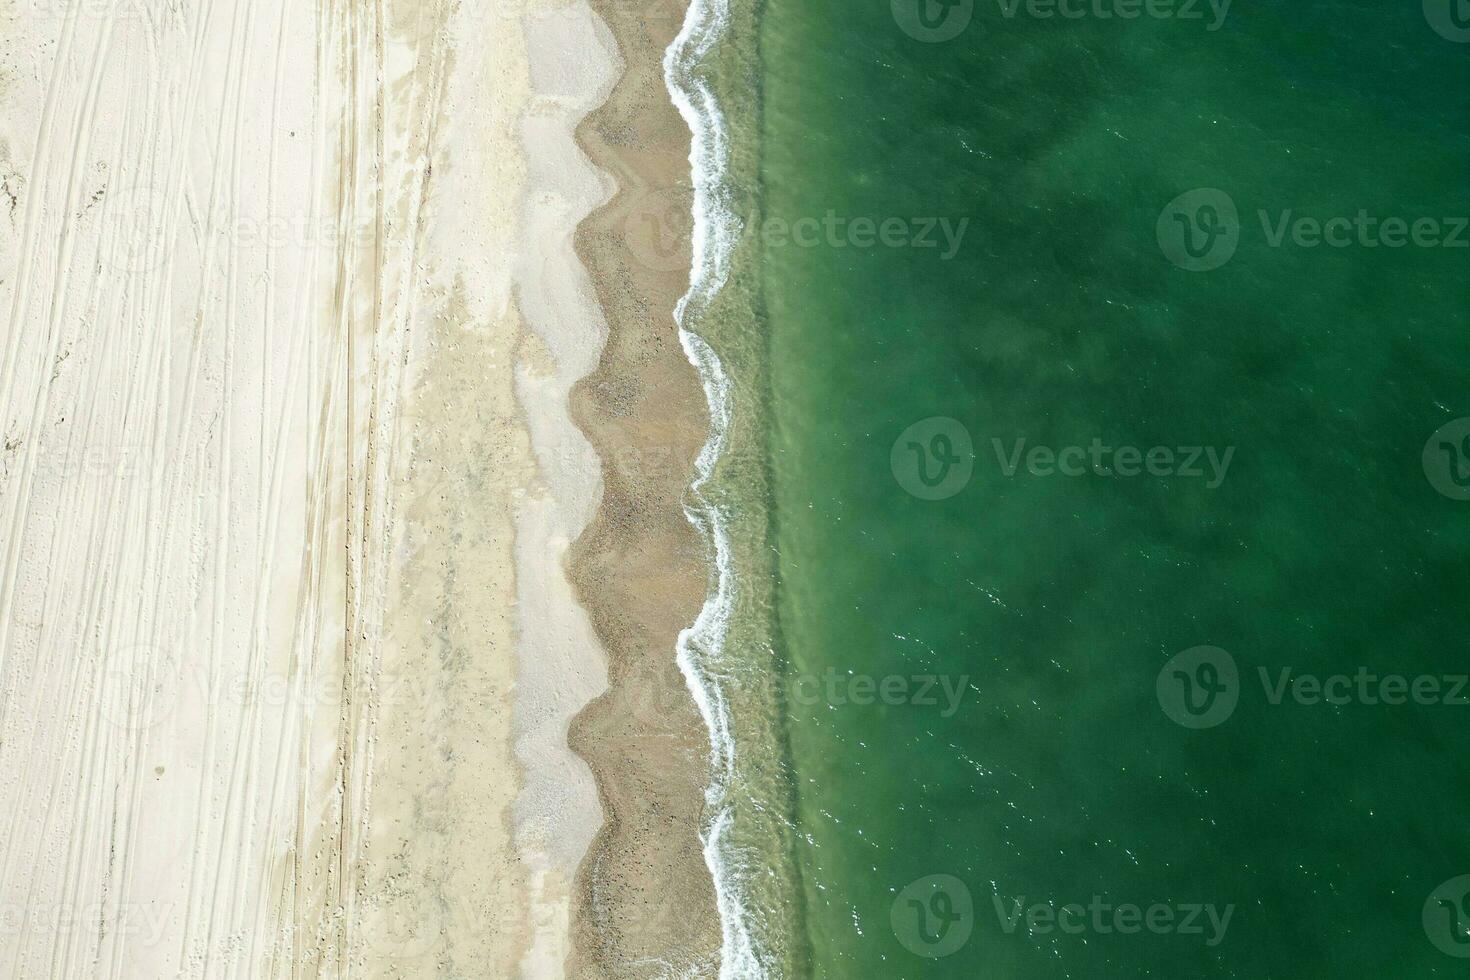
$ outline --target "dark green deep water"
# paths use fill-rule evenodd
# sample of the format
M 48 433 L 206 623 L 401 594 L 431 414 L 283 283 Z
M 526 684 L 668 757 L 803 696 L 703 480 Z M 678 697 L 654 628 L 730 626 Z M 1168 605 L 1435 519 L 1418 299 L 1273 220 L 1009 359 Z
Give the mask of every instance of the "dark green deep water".
M 1272 244 L 1259 216 L 1434 219 L 1443 239 L 1470 210 L 1470 46 L 1433 31 L 1417 1 L 1238 0 L 1216 31 L 1204 20 L 1003 17 L 1000 0 L 976 0 L 972 23 L 954 39 L 928 44 L 905 34 L 887 0 L 765 0 L 760 30 L 760 200 L 765 220 L 899 218 L 916 234 L 927 219 L 968 220 L 957 251 L 869 243 L 873 233 L 795 244 L 776 225 L 761 251 L 759 290 L 769 348 L 768 439 L 778 652 L 793 691 L 785 715 L 795 802 L 800 942 L 815 977 L 1404 978 L 1470 976 L 1470 960 L 1453 958 L 1458 894 L 1425 904 L 1440 884 L 1470 871 L 1470 705 L 1366 703 L 1356 680 L 1344 704 L 1271 702 L 1259 674 L 1452 676 L 1470 671 L 1470 504 L 1435 490 L 1420 457 L 1432 433 L 1470 411 L 1470 247 L 1383 244 Z M 1035 447 L 1206 447 L 1233 454 L 1222 481 L 1173 471 L 1132 477 L 1003 470 L 992 439 L 1008 452 Z M 1155 231 L 1167 204 L 1197 187 L 1224 191 L 1240 212 L 1238 251 L 1211 272 L 1179 268 Z M 1216 727 L 1189 729 L 1171 720 L 1155 684 L 1170 657 L 1203 644 L 1227 650 L 1238 669 L 1235 710 Z M 932 429 L 890 451 L 911 424 L 952 418 L 972 439 L 971 478 L 944 500 L 912 495 L 921 455 L 931 478 L 943 473 Z M 1226 929 L 1116 931 L 1112 906 L 1234 906 Z M 1072 932 L 1025 919 L 1033 903 L 1109 907 L 1065 916 Z M 958 705 L 912 703 L 927 674 L 964 688 Z M 1164 673 L 1166 698 L 1212 676 L 1187 663 Z M 1195 198 L 1165 228 L 1212 219 Z M 887 699 L 849 680 L 892 678 Z

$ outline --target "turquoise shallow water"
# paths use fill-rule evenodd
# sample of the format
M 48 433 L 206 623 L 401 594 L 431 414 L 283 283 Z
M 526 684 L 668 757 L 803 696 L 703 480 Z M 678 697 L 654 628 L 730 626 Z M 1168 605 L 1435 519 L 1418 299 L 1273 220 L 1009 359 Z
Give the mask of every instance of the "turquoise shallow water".
M 1414 3 L 1240 2 L 1210 31 L 1213 18 L 1049 19 L 976 2 L 968 27 L 947 41 L 919 40 L 945 9 L 897 4 L 765 0 L 759 31 L 759 227 L 759 274 L 734 283 L 754 296 L 765 340 L 759 391 L 738 404 L 764 413 L 767 485 L 743 506 L 766 509 L 774 589 L 770 644 L 785 676 L 782 725 L 794 842 L 773 859 L 792 863 L 799 894 L 784 912 L 798 971 L 821 977 L 1450 977 L 1470 971 L 1457 876 L 1469 874 L 1470 704 L 1381 704 L 1383 674 L 1436 678 L 1442 696 L 1470 666 L 1470 503 L 1456 498 L 1461 432 L 1430 434 L 1470 412 L 1470 251 L 1453 218 L 1470 214 L 1470 45 L 1446 39 Z M 1434 220 L 1405 246 L 1383 219 Z M 1285 668 L 1306 686 L 1272 697 Z M 1341 703 L 1314 703 L 1313 677 Z M 1034 448 L 1064 453 L 1067 474 Z

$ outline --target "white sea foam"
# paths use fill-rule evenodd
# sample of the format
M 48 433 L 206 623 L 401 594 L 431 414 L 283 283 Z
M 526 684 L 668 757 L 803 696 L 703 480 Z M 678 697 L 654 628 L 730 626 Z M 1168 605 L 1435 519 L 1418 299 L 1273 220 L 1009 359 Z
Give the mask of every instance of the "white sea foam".
M 682 29 L 664 55 L 664 74 L 671 96 L 693 135 L 690 159 L 694 191 L 693 260 L 690 287 L 675 308 L 682 347 L 702 380 L 711 418 L 711 432 L 696 461 L 696 474 L 685 505 L 686 516 L 714 547 L 715 585 L 695 621 L 677 640 L 677 661 L 710 733 L 712 781 L 706 792 L 711 815 L 702 831 L 703 853 L 713 878 L 722 932 L 720 980 L 747 980 L 769 976 L 750 924 L 750 910 L 744 905 L 741 862 L 727 840 L 733 812 L 728 798 L 736 764 L 736 748 L 731 729 L 728 705 L 718 679 L 735 591 L 727 515 L 703 493 L 727 441 L 732 407 L 730 380 L 715 352 L 691 327 L 727 279 L 730 257 L 742 225 L 729 206 L 726 180 L 729 155 L 728 134 L 715 97 L 704 80 L 695 75 L 696 67 L 729 25 L 729 0 L 691 0 Z

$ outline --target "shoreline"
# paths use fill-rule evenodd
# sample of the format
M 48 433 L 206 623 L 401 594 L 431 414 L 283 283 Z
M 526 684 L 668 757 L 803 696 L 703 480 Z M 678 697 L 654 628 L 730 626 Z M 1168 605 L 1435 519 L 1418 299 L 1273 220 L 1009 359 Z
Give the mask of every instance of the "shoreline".
M 712 587 L 695 621 L 678 636 L 677 661 L 704 720 L 710 743 L 711 778 L 705 795 L 710 810 L 701 828 L 704 858 L 712 879 L 722 936 L 720 975 L 759 978 L 765 973 L 751 930 L 749 900 L 736 869 L 748 859 L 730 845 L 735 813 L 730 804 L 732 786 L 737 779 L 735 725 L 728 694 L 717 677 L 728 665 L 725 655 L 737 598 L 731 519 L 723 506 L 717 470 L 729 448 L 734 418 L 732 380 L 710 340 L 696 331 L 714 327 L 704 321 L 729 279 L 742 225 L 729 206 L 730 134 L 718 101 L 700 64 L 730 28 L 729 0 L 691 0 L 684 24 L 662 60 L 666 88 L 691 133 L 692 228 L 692 266 L 688 288 L 674 309 L 681 346 L 699 377 L 712 424 L 696 463 L 696 474 L 684 501 L 685 516 L 698 528 L 712 553 Z
M 646 976 L 654 965 L 665 975 L 711 975 L 720 969 L 721 935 L 714 890 L 700 839 L 709 780 L 709 734 L 674 655 L 683 632 L 698 617 L 711 585 L 708 548 L 684 513 L 684 497 L 709 428 L 703 387 L 680 342 L 674 310 L 688 287 L 691 264 L 690 134 L 663 81 L 663 55 L 683 26 L 683 3 L 654 2 L 630 8 L 613 0 L 592 0 L 617 41 L 626 68 L 606 102 L 578 127 L 578 141 L 591 160 L 617 181 L 618 193 L 579 228 L 576 249 L 595 280 L 610 332 L 600 365 L 573 391 L 573 415 L 604 461 L 604 496 L 597 516 L 573 548 L 570 573 L 608 654 L 610 688 L 575 719 L 570 743 L 595 772 L 606 820 L 579 873 L 571 976 Z

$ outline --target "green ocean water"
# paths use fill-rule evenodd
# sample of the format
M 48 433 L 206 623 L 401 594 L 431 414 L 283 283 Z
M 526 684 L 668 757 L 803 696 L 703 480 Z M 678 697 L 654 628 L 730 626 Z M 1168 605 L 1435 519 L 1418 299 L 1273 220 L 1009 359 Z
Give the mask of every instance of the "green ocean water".
M 820 977 L 1408 978 L 1470 975 L 1470 906 L 1454 879 L 1470 873 L 1470 704 L 1382 703 L 1384 675 L 1434 679 L 1442 703 L 1470 662 L 1470 506 L 1458 486 L 1468 430 L 1435 431 L 1470 414 L 1470 234 L 1454 218 L 1470 215 L 1470 47 L 1416 3 L 1257 0 L 1201 17 L 1051 18 L 978 0 L 966 29 L 943 41 L 913 36 L 966 10 L 878 1 L 763 0 L 757 33 L 739 36 L 759 70 L 725 73 L 741 144 L 735 175 L 754 221 L 731 288 L 746 304 L 710 332 L 736 377 L 739 451 L 725 470 L 756 474 L 723 499 L 760 538 L 746 556 L 770 581 L 748 582 L 733 634 L 785 678 L 776 728 L 787 801 L 769 866 L 790 865 L 791 893 L 757 917 L 790 973 Z M 1304 686 L 1272 698 L 1285 669 Z M 739 817 L 736 834 L 750 848 L 757 833 Z M 1314 702 L 1312 677 L 1337 695 Z

